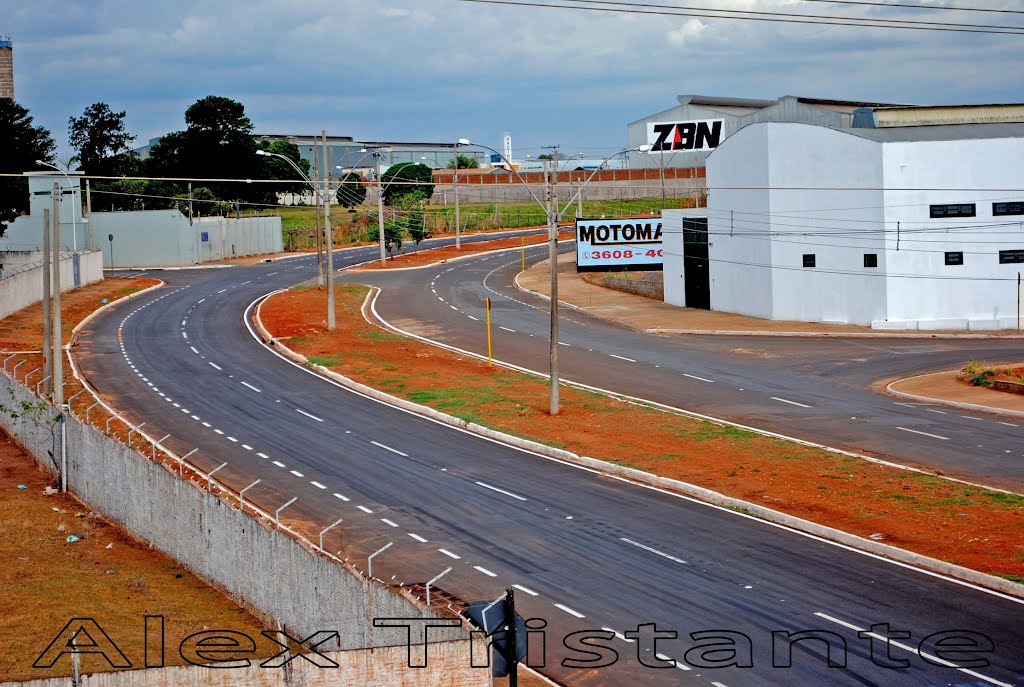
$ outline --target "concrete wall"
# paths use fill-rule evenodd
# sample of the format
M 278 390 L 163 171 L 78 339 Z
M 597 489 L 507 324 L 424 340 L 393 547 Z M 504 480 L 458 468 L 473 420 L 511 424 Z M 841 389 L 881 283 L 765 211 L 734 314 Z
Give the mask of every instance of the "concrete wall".
M 42 252 L 29 252 L 18 255 L 10 264 L 4 255 L 0 255 L 0 264 L 4 264 L 4 272 L 0 280 L 0 319 L 43 299 Z M 66 291 L 103 280 L 102 254 L 98 251 L 74 253 L 62 253 L 61 262 L 61 292 Z
M 83 676 L 81 683 L 73 684 L 71 678 L 52 678 L 13 683 L 0 683 L 0 687 L 165 687 L 169 685 L 180 687 L 327 687 L 347 685 L 362 687 L 486 687 L 490 685 L 489 669 L 471 669 L 468 641 L 433 643 L 429 650 L 429 659 L 425 668 L 408 668 L 405 647 L 394 647 L 323 653 L 339 664 L 337 668 L 322 669 L 298 658 L 288 665 L 291 670 L 260 668 L 258 664 L 247 668 L 218 670 L 195 666 L 188 666 L 102 673 Z
M 373 627 L 374 618 L 439 617 L 394 590 L 369 581 L 341 564 L 313 552 L 285 531 L 270 530 L 254 518 L 90 426 L 72 416 L 66 422 L 69 488 L 83 501 L 121 527 L 182 563 L 196 574 L 227 592 L 233 599 L 260 614 L 270 626 L 284 625 L 305 637 L 322 629 L 340 632 L 340 646 L 324 645 L 325 650 L 404 646 L 404 628 Z M 46 452 L 55 450 L 52 426 L 44 421 L 53 416 L 51 409 L 35 417 L 28 413 L 14 422 L 9 415 L 0 412 L 0 424 L 45 467 L 54 468 Z M 39 402 L 39 398 L 0 372 L 0 403 L 20 405 L 22 401 Z M 429 633 L 432 641 L 452 641 L 466 638 L 463 628 L 440 628 Z
M 1024 216 L 993 217 L 992 204 L 997 201 L 1024 201 L 1024 192 L 966 190 L 962 191 L 897 191 L 905 188 L 928 189 L 959 188 L 1024 189 L 1024 139 L 941 141 L 884 144 L 883 167 L 887 190 L 885 194 L 889 280 L 887 320 L 913 328 L 930 329 L 943 328 L 970 329 L 1016 328 L 1017 273 L 1024 270 L 1024 264 L 999 264 L 999 250 L 1024 249 Z M 929 219 L 929 204 L 976 203 L 976 218 Z M 963 266 L 945 266 L 945 251 L 964 252 Z M 900 251 L 896 250 L 895 227 L 901 228 Z M 939 227 L 948 229 L 942 232 L 914 233 Z M 923 281 L 914 277 L 927 274 L 937 277 Z
M 201 218 L 190 225 L 188 219 L 177 210 L 92 213 L 93 229 L 98 246 L 103 252 L 105 266 L 118 268 L 191 265 L 234 257 L 282 252 L 283 246 L 280 217 L 228 218 Z

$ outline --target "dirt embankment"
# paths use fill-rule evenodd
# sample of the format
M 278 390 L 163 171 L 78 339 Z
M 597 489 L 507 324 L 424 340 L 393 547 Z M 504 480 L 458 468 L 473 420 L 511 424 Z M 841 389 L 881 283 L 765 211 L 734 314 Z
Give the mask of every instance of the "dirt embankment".
M 489 427 L 585 455 L 695 484 L 822 524 L 964 566 L 1024 582 L 1024 498 L 955 483 L 937 477 L 896 469 L 739 430 L 668 414 L 577 389 L 562 388 L 562 414 L 552 417 L 547 412 L 547 381 L 496 367 L 390 333 L 367 323 L 359 312 L 367 288 L 337 286 L 338 328 L 330 333 L 321 325 L 326 293 L 301 286 L 271 298 L 262 308 L 262 319 L 272 334 L 311 360 L 367 385 Z
M 535 245 L 547 242 L 548 238 L 546 234 L 535 234 L 530 236 L 516 237 L 477 242 L 465 242 L 461 244 L 461 249 L 456 250 L 454 246 L 450 246 L 402 254 L 388 259 L 382 268 L 378 260 L 359 267 L 353 271 L 363 270 L 388 269 L 418 267 L 444 262 L 455 258 L 484 253 L 497 250 Z M 567 240 L 574 237 L 574 231 L 560 231 L 559 240 Z

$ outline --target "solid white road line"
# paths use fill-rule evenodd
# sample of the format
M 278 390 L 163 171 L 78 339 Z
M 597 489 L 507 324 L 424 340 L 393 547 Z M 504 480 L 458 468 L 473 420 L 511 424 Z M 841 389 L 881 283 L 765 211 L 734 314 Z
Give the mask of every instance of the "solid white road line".
M 318 417 L 304 411 L 300 409 L 294 409 L 299 413 L 316 421 L 320 422 L 324 422 L 324 420 Z
M 684 373 L 683 376 L 692 379 L 708 383 L 715 383 L 714 380 L 704 378 L 694 375 Z
M 246 382 L 241 382 L 242 385 L 258 393 L 262 393 L 260 389 Z
M 777 397 L 769 397 L 773 400 L 799 407 L 806 408 L 812 408 L 812 406 L 797 402 Z
M 631 545 L 657 555 L 675 562 L 686 565 L 686 561 L 675 557 L 648 546 L 639 543 L 627 538 L 620 538 L 620 541 Z
M 942 436 L 925 432 L 907 428 L 901 427 L 897 427 L 899 430 L 920 435 L 929 437 L 941 440 L 949 440 L 949 438 Z
M 372 514 L 373 512 L 372 510 L 364 506 L 360 505 L 361 506 L 357 506 L 358 509 L 368 514 Z
M 960 415 L 961 418 L 974 420 L 979 421 L 984 421 L 984 418 L 982 418 L 971 416 Z
M 484 568 L 480 566 L 474 566 L 474 570 L 475 569 L 484 574 L 490 577 L 496 577 L 497 574 Z
M 499 326 L 499 329 L 503 329 L 502 330 L 514 333 L 516 333 L 516 331 L 512 329 L 503 326 Z
M 527 501 L 528 499 L 513 493 L 485 483 L 477 481 L 476 484 L 484 488 L 510 497 L 520 501 Z
M 386 518 L 381 518 L 381 521 L 390 526 L 396 528 L 398 527 L 397 523 L 394 522 Z
M 347 497 L 338 493 L 334 493 L 333 495 L 337 498 L 341 500 L 347 502 L 351 500 Z
M 404 457 L 408 457 L 408 454 L 405 453 L 385 445 L 375 441 L 371 441 L 370 443 L 378 447 L 393 453 L 400 455 Z
M 926 409 L 927 412 L 929 412 L 937 414 L 947 415 L 948 413 L 943 411 L 932 409 Z
M 212 367 L 220 371 L 221 371 L 224 369 L 212 362 L 207 363 Z
M 609 354 L 611 358 L 612 357 L 629 362 L 634 363 L 638 362 L 636 360 L 626 357 L 613 354 Z
M 410 537 L 421 543 L 428 543 L 428 540 L 414 533 L 407 533 L 409 537 Z
M 906 644 L 887 638 L 850 623 L 821 612 L 815 612 L 816 616 L 870 637 L 887 642 L 894 646 L 910 653 L 918 655 L 931 663 L 957 669 L 963 673 L 1000 687 L 1013 687 L 1009 683 L 1005 683 L 966 668 L 959 667 L 955 664 Z
M 518 584 L 511 585 L 516 589 L 517 589 L 531 596 L 535 597 L 539 595 L 538 593 L 530 589 L 525 587 Z
M 466 316 L 475 321 L 479 321 L 479 319 L 471 315 L 468 315 Z
M 462 558 L 458 555 L 447 550 L 448 549 L 438 549 L 438 551 L 447 556 L 457 560 Z
M 585 615 L 578 612 L 562 604 L 557 603 L 553 606 L 575 617 L 580 619 L 585 618 Z
M 999 422 L 999 424 L 1012 427 L 1019 427 L 1019 425 L 1007 422 Z

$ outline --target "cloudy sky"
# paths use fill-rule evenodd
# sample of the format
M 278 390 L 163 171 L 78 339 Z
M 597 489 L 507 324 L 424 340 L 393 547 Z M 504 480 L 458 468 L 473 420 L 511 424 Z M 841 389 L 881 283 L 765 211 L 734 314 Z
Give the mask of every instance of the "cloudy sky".
M 566 153 L 611 154 L 625 145 L 627 123 L 675 105 L 675 95 L 687 93 L 766 98 L 787 95 L 919 103 L 1024 102 L 1024 36 L 880 30 L 498 6 L 446 0 L 172 0 L 0 0 L 0 34 L 10 34 L 15 44 L 16 99 L 53 132 L 66 157 L 67 119 L 97 100 L 127 111 L 127 125 L 140 141 L 183 127 L 184 108 L 211 93 L 242 100 L 259 133 L 327 132 L 367 140 L 450 141 L 463 136 L 497 147 L 503 131 L 512 132 L 516 157 L 542 152 L 539 147 L 558 143 Z M 794 0 L 646 0 L 663 4 L 846 16 L 909 17 L 934 21 L 1024 25 L 1024 0 L 908 0 L 940 6 L 986 7 L 1019 10 L 1021 14 L 910 10 Z

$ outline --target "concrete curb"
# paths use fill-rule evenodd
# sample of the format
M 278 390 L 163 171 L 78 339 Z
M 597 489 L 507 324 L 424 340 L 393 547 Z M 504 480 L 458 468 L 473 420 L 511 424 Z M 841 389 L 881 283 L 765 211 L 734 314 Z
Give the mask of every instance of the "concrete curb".
M 897 397 L 920 402 L 933 403 L 960 409 L 984 412 L 1019 418 L 1024 418 L 1024 411 L 1018 411 L 977 404 L 953 401 L 945 399 L 922 396 L 896 390 L 893 385 L 934 374 L 944 374 L 944 372 L 940 372 L 914 376 L 891 382 L 886 388 L 886 392 Z M 952 373 L 957 371 L 948 371 Z
M 75 340 L 81 329 L 102 313 L 118 304 L 134 299 L 161 288 L 167 285 L 162 280 L 158 280 L 159 283 L 119 299 L 111 301 L 90 313 L 77 325 L 72 329 L 71 336 L 66 347 L 70 346 Z
M 379 401 L 480 435 L 511 446 L 593 470 L 602 475 L 684 496 L 693 500 L 736 511 L 740 514 L 803 533 L 881 558 L 930 573 L 952 578 L 1018 598 L 1024 598 L 1024 585 L 851 534 L 684 482 L 609 463 L 503 433 L 465 421 L 437 410 L 402 399 L 361 384 L 319 365 L 311 365 L 306 357 L 293 351 L 272 336 L 263 324 L 260 316 L 262 305 L 278 291 L 262 299 L 254 311 L 254 323 L 261 337 L 285 356 L 348 388 Z M 371 287 L 362 306 L 362 313 L 369 323 L 366 309 L 378 287 Z
M 359 265 L 347 267 L 338 271 L 347 271 L 354 274 L 384 274 L 402 271 L 408 271 L 432 268 L 440 265 L 512 251 L 520 251 L 523 247 L 512 247 L 485 251 L 476 251 L 468 254 L 445 259 L 424 265 L 381 269 L 377 268 L 365 269 L 357 269 Z M 407 255 L 417 255 L 429 251 L 418 251 Z M 540 243 L 526 246 L 528 248 L 544 244 Z M 361 264 L 368 264 L 375 261 L 371 260 Z

